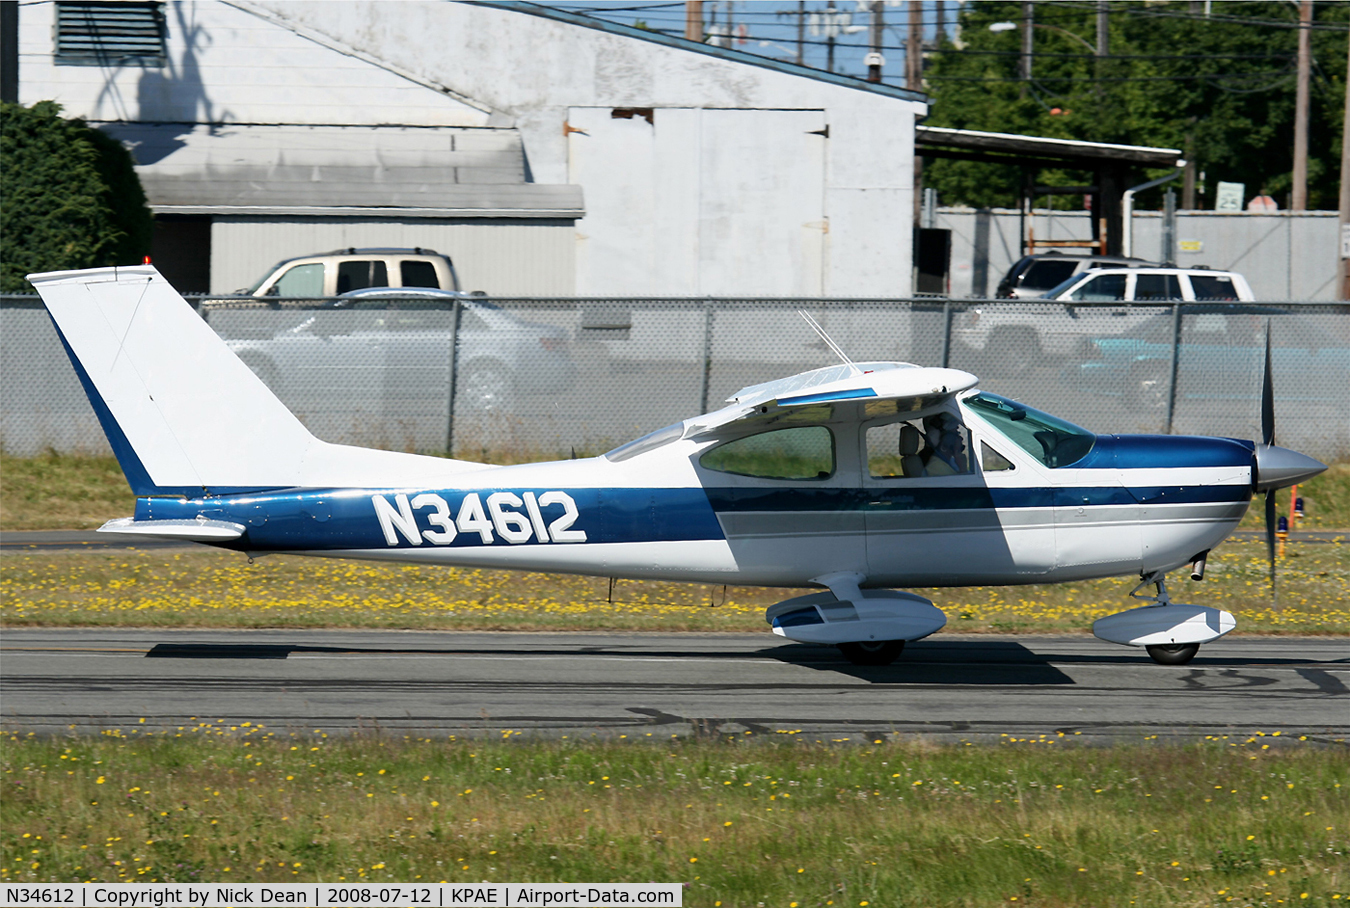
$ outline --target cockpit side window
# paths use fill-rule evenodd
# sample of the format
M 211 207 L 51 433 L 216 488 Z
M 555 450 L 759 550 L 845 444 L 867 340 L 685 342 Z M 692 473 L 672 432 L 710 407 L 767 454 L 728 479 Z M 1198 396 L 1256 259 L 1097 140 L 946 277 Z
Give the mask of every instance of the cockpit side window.
M 984 418 L 996 431 L 1046 466 L 1053 468 L 1069 466 L 1085 457 L 1095 443 L 1095 435 L 1080 427 L 1059 418 L 994 394 L 982 392 L 964 399 L 962 403 Z
M 895 422 L 869 427 L 866 436 L 868 466 L 870 477 L 885 479 L 956 475 L 972 472 L 969 432 L 952 413 L 941 413 L 909 421 Z
M 982 441 L 980 446 L 981 450 L 981 463 L 982 471 L 986 473 L 1015 470 L 1015 465 L 987 443 Z
M 772 430 L 727 442 L 710 449 L 700 457 L 699 463 L 705 469 L 757 478 L 795 480 L 819 480 L 829 478 L 835 471 L 835 454 L 833 433 L 825 426 L 805 426 Z

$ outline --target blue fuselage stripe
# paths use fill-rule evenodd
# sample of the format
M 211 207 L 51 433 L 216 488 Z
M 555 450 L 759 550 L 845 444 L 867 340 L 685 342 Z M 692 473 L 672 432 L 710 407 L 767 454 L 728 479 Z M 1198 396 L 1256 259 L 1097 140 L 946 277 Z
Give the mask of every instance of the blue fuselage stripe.
M 760 512 L 803 515 L 882 510 L 888 513 L 1100 506 L 1128 507 L 1144 504 L 1237 503 L 1251 499 L 1248 485 L 1212 486 L 1027 488 L 950 487 L 942 488 L 765 488 L 651 489 L 567 489 L 564 494 L 575 504 L 576 516 L 568 529 L 583 532 L 587 543 L 725 540 L 719 514 Z M 250 551 L 412 548 L 407 532 L 397 532 L 392 546 L 375 510 L 374 499 L 380 497 L 397 511 L 400 495 L 409 503 L 424 492 L 418 490 L 300 490 L 278 494 L 219 496 L 191 499 L 141 498 L 137 505 L 137 520 L 193 519 L 199 517 L 243 524 L 247 529 L 244 537 L 224 545 Z M 436 490 L 426 493 L 443 500 L 450 516 L 461 515 L 467 497 L 476 494 L 484 504 L 493 491 L 509 492 L 521 499 L 529 491 L 544 502 L 545 490 Z M 461 528 L 449 546 L 510 545 L 499 533 L 490 533 L 490 543 L 479 531 Z M 430 548 L 438 528 L 431 520 L 435 507 L 409 507 L 420 539 L 425 531 L 434 535 L 417 544 Z M 562 505 L 541 506 L 540 517 L 547 526 L 563 516 Z M 532 531 L 526 545 L 544 544 Z M 524 515 L 527 509 L 517 506 L 510 512 Z

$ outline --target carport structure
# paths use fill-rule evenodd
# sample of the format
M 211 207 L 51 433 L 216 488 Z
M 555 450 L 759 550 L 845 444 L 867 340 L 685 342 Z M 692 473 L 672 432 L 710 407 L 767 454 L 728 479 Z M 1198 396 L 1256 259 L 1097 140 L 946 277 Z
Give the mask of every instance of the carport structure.
M 925 158 L 942 158 L 1019 166 L 1023 175 L 1021 192 L 1023 219 L 1021 240 L 1023 252 L 1029 252 L 1026 216 L 1034 196 L 1055 194 L 1082 194 L 1090 197 L 1092 209 L 1092 244 L 1100 254 L 1121 255 L 1124 243 L 1123 197 L 1129 186 L 1129 171 L 1144 168 L 1182 168 L 1185 164 L 1178 149 L 1092 142 L 917 125 L 915 139 L 916 155 Z M 1036 185 L 1035 179 L 1042 168 L 1066 168 L 1092 172 L 1093 185 L 1052 187 Z M 1074 240 L 1057 245 L 1080 244 Z M 1036 246 L 1053 245 L 1043 241 Z

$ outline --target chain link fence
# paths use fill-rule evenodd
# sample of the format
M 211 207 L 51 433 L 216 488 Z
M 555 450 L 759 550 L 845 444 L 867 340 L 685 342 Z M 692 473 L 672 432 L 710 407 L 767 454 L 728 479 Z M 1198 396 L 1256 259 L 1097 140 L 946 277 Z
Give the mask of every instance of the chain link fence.
M 318 437 L 328 441 L 502 462 L 595 453 L 680 419 L 716 408 L 741 387 L 836 362 L 796 312 L 806 309 L 854 360 L 899 360 L 965 369 L 981 376 L 981 385 L 1104 433 L 1156 432 L 1257 438 L 1266 326 L 1270 325 L 1278 442 L 1326 460 L 1350 458 L 1350 305 L 1309 303 L 1050 304 L 1036 301 L 655 299 L 387 299 L 352 301 L 195 300 L 203 317 Z M 8 454 L 108 451 L 107 444 L 53 328 L 37 297 L 0 297 L 0 445 Z

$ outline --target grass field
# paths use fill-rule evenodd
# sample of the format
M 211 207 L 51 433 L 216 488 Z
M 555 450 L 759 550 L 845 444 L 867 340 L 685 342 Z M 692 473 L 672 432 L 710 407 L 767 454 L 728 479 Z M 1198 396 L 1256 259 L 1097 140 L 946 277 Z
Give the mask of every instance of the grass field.
M 270 555 L 250 565 L 243 554 L 205 549 L 7 554 L 0 561 L 0 619 L 6 626 L 359 627 L 477 630 L 767 631 L 763 608 L 799 591 L 746 587 L 721 588 L 677 583 L 618 581 L 611 603 L 606 579 Z M 1279 607 L 1272 607 L 1262 544 L 1229 543 L 1212 553 L 1205 581 L 1195 584 L 1176 573 L 1171 591 L 1177 600 L 1223 607 L 1239 616 L 1239 633 L 1350 634 L 1350 547 L 1338 545 L 1291 545 L 1281 562 Z M 1079 583 L 1002 587 L 919 590 L 948 614 L 950 632 L 1086 632 L 1094 619 L 1128 608 L 1133 577 Z
M 990 747 L 886 743 L 842 749 L 802 742 L 673 742 L 650 738 L 607 743 L 336 738 L 203 723 L 163 737 L 113 731 L 100 738 L 43 739 L 13 736 L 0 743 L 3 881 L 684 881 L 688 906 L 1067 906 L 1336 905 L 1350 897 L 1350 768 L 1343 749 L 1315 747 L 1260 734 L 1175 746 L 1148 743 L 1099 750 L 1051 737 Z

